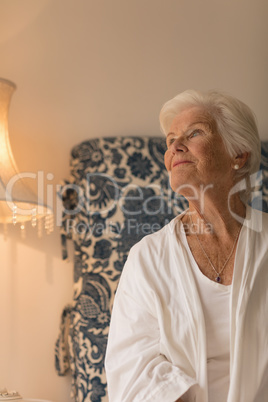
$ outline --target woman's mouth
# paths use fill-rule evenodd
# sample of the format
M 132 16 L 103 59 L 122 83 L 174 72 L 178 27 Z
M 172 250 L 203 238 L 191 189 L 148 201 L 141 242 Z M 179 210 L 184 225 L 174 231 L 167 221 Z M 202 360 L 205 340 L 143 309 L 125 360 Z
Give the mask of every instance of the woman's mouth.
M 177 160 L 179 161 L 175 161 L 173 165 L 173 167 L 180 165 L 192 163 L 192 161 L 186 160 Z

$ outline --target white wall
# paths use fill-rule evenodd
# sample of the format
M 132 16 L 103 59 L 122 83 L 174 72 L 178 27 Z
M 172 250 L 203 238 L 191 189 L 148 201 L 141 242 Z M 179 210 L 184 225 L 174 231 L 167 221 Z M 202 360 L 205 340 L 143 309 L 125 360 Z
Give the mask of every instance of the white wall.
M 258 118 L 261 137 L 268 139 L 267 105 L 268 101 L 268 61 L 267 48 L 268 26 L 266 20 L 268 5 L 266 0 L 96 0 L 0 0 L 0 76 L 16 83 L 18 88 L 12 99 L 10 113 L 10 136 L 13 152 L 21 171 L 54 173 L 53 187 L 68 174 L 69 153 L 72 146 L 85 139 L 106 135 L 160 135 L 158 120 L 159 109 L 166 100 L 187 88 L 208 89 L 215 88 L 222 89 L 240 98 L 252 107 Z M 38 239 L 31 227 L 25 240 L 20 238 L 17 228 L 10 228 L 7 241 L 0 235 L 0 253 L 1 257 L 0 280 L 1 285 L 0 300 L 1 337 L 0 352 L 0 388 L 5 386 L 18 390 L 25 396 L 51 399 L 57 402 L 68 402 L 70 378 L 57 378 L 53 365 L 53 349 L 58 330 L 61 309 L 72 299 L 72 263 L 62 263 L 59 230 L 52 235 Z

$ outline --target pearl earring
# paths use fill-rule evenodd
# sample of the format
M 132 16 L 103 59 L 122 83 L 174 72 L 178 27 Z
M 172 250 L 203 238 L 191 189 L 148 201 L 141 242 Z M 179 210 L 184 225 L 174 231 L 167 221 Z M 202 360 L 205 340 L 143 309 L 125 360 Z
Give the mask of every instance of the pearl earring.
M 235 170 L 237 170 L 241 167 L 237 164 L 235 164 L 234 167 Z

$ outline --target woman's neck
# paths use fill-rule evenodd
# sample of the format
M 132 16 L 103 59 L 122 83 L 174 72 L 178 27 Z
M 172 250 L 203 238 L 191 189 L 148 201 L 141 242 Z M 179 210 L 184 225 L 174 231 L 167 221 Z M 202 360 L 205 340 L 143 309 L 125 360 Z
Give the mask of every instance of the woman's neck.
M 241 219 L 244 219 L 246 212 L 246 207 L 240 199 L 239 195 L 234 195 L 229 201 L 227 197 L 217 195 L 217 197 L 204 197 L 201 203 L 194 200 L 189 200 L 189 211 L 191 214 L 192 222 L 196 225 L 202 226 L 212 230 L 214 235 L 220 237 L 227 233 L 231 234 L 236 232 L 238 227 L 241 226 Z M 237 216 L 241 218 L 237 220 Z

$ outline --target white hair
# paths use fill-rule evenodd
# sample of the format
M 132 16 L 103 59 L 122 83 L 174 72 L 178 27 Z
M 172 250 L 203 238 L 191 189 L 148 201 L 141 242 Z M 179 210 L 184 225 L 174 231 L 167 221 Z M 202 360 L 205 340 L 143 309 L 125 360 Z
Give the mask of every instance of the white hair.
M 222 138 L 228 153 L 232 158 L 245 152 L 249 153 L 248 160 L 242 168 L 236 171 L 237 177 L 247 177 L 254 172 L 258 171 L 261 157 L 261 145 L 255 117 L 250 108 L 244 103 L 236 98 L 218 91 L 211 91 L 203 93 L 195 90 L 188 90 L 179 94 L 164 104 L 160 112 L 160 123 L 163 133 L 167 135 L 172 122 L 176 116 L 184 110 L 193 107 L 199 107 L 207 113 L 216 127 L 217 131 Z

